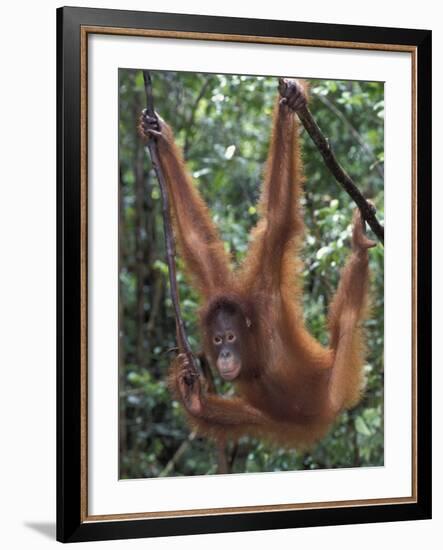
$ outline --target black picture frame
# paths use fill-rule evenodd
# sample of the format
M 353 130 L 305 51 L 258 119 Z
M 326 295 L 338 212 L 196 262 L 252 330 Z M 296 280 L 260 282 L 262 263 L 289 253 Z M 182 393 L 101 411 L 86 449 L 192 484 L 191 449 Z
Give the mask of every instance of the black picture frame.
M 66 542 L 224 532 L 423 519 L 431 518 L 431 31 L 406 29 L 250 19 L 83 8 L 65 7 L 57 9 L 57 334 L 57 540 Z M 416 57 L 416 191 L 415 200 L 416 224 L 415 247 L 416 277 L 416 317 L 415 327 L 417 371 L 415 384 L 416 430 L 416 497 L 414 502 L 396 502 L 387 504 L 271 511 L 131 519 L 92 521 L 85 519 L 82 460 L 86 457 L 82 429 L 86 382 L 80 366 L 86 343 L 81 311 L 84 298 L 81 291 L 85 269 L 81 253 L 82 233 L 82 211 L 86 199 L 81 188 L 82 123 L 81 102 L 81 28 L 91 26 L 125 29 L 145 29 L 186 33 L 200 33 L 323 41 L 327 43 L 342 42 L 366 45 L 407 46 L 414 49 Z

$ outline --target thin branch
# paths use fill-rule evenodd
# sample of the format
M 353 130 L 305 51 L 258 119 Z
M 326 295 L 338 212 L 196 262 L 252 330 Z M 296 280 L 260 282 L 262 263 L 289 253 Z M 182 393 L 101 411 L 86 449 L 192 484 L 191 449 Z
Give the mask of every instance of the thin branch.
M 150 334 L 154 329 L 156 323 L 156 319 L 160 309 L 161 300 L 163 293 L 163 277 L 156 274 L 155 278 L 154 287 L 154 295 L 152 299 L 152 304 L 150 313 L 148 321 L 146 327 L 147 333 Z
M 168 267 L 171 296 L 175 314 L 176 323 L 177 341 L 180 352 L 186 354 L 189 360 L 190 365 L 189 370 L 191 374 L 198 376 L 198 371 L 196 361 L 191 349 L 185 330 L 184 323 L 181 314 L 178 289 L 177 284 L 175 258 L 175 241 L 173 235 L 167 187 L 163 171 L 159 159 L 157 142 L 154 137 L 148 141 L 146 148 L 149 152 L 159 185 L 162 199 L 162 211 L 166 244 L 166 256 Z M 145 89 L 147 100 L 147 112 L 152 117 L 156 117 L 154 107 L 151 78 L 148 71 L 143 71 Z
M 189 137 L 189 131 L 193 126 L 196 114 L 199 104 L 211 82 L 210 78 L 207 78 L 204 82 L 198 94 L 196 99 L 192 105 L 190 115 L 186 123 L 186 129 L 185 140 L 183 150 L 183 154 L 185 159 L 187 159 L 190 145 Z
M 195 431 L 194 431 L 189 434 L 187 439 L 182 442 L 173 456 L 168 462 L 164 469 L 161 472 L 158 477 L 167 477 L 173 470 L 176 464 L 186 451 L 190 445 L 192 441 L 196 438 L 197 435 Z
M 384 176 L 384 171 L 372 148 L 363 138 L 357 130 L 352 124 L 342 111 L 335 106 L 328 98 L 322 95 L 318 95 L 318 99 L 338 118 L 344 123 L 353 135 L 355 139 L 366 152 L 369 157 L 373 160 L 373 166 L 377 171 L 379 175 L 383 180 Z
M 364 218 L 380 241 L 384 244 L 384 228 L 379 222 L 375 215 L 375 209 L 373 205 L 366 200 L 349 175 L 344 170 L 338 162 L 327 138 L 326 139 L 313 117 L 308 107 L 306 105 L 297 110 L 297 114 L 304 127 L 314 142 L 322 156 L 326 165 L 333 175 L 358 206 Z
M 217 452 L 217 474 L 226 474 L 230 473 L 229 468 L 229 464 L 227 456 L 227 447 L 225 441 L 218 441 L 216 446 Z

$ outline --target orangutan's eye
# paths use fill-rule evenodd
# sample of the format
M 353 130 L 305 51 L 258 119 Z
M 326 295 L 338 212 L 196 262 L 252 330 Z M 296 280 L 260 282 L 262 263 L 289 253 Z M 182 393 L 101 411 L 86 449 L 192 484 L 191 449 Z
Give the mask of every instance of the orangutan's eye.
M 215 345 L 220 345 L 222 342 L 222 338 L 218 335 L 214 337 L 213 341 Z
M 236 338 L 235 334 L 231 332 L 230 331 L 227 335 L 227 338 L 228 342 L 234 342 Z

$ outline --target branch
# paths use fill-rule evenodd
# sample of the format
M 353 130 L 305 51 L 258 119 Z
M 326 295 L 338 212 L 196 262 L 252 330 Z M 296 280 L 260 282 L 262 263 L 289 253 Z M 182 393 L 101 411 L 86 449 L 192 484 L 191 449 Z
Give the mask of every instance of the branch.
M 323 103 L 327 108 L 345 124 L 354 137 L 355 139 L 366 152 L 369 157 L 373 160 L 373 166 L 377 171 L 382 180 L 384 177 L 384 171 L 372 148 L 363 138 L 342 111 L 335 106 L 326 96 L 319 94 L 318 97 L 319 101 Z
M 189 130 L 193 126 L 196 113 L 199 104 L 211 82 L 209 76 L 205 81 L 198 94 L 197 97 L 192 106 L 190 116 L 186 124 L 186 129 L 185 140 L 183 150 L 183 154 L 185 159 L 187 159 L 189 150 Z
M 306 104 L 296 111 L 298 116 L 304 127 L 314 142 L 322 156 L 326 165 L 333 175 L 358 206 L 364 218 L 380 241 L 384 244 L 384 228 L 379 222 L 375 215 L 375 209 L 373 205 L 365 199 L 349 175 L 344 170 L 338 162 L 333 152 L 328 139 L 323 134 L 313 117 Z
M 197 437 L 197 433 L 194 431 L 189 434 L 187 439 L 183 441 L 176 451 L 173 456 L 168 462 L 165 467 L 161 472 L 158 477 L 168 477 L 173 470 L 176 464 L 187 450 L 193 440 Z
M 155 138 L 150 138 L 147 144 L 146 148 L 149 152 L 159 185 L 162 199 L 162 212 L 166 245 L 166 257 L 168 268 L 171 293 L 171 297 L 174 309 L 176 322 L 177 342 L 180 353 L 185 353 L 189 359 L 190 365 L 190 375 L 198 376 L 198 370 L 195 358 L 193 354 L 186 334 L 183 320 L 181 314 L 179 299 L 179 294 L 177 284 L 175 260 L 175 242 L 172 228 L 168 194 L 166 182 L 162 168 L 159 159 L 157 142 Z M 145 89 L 147 100 L 147 111 L 150 116 L 155 117 L 151 78 L 148 71 L 143 71 Z

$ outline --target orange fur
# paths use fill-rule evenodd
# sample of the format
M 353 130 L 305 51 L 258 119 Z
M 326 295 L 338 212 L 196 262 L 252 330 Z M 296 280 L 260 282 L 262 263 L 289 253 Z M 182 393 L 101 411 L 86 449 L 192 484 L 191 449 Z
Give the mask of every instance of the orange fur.
M 301 304 L 300 263 L 298 256 L 304 226 L 299 202 L 302 191 L 302 171 L 296 118 L 290 107 L 277 103 L 274 110 L 273 128 L 259 210 L 261 218 L 253 233 L 253 239 L 245 263 L 234 272 L 211 219 L 208 209 L 185 170 L 182 154 L 175 144 L 170 127 L 161 121 L 161 136 L 158 140 L 161 164 L 165 174 L 171 199 L 175 231 L 182 254 L 193 283 L 202 296 L 201 326 L 204 337 L 207 330 L 207 318 L 213 304 L 219 300 L 227 300 L 237 305 L 242 315 L 251 322 L 246 335 L 248 352 L 242 358 L 242 371 L 235 383 L 239 397 L 226 398 L 207 393 L 199 381 L 193 389 L 197 394 L 202 407 L 195 410 L 188 406 L 179 385 L 184 366 L 176 359 L 171 369 L 169 383 L 175 397 L 183 403 L 191 426 L 209 437 L 224 439 L 250 434 L 284 445 L 309 446 L 325 435 L 339 412 L 345 408 L 356 404 L 361 396 L 364 344 L 360 323 L 365 313 L 368 281 L 368 248 L 374 244 L 364 238 L 364 224 L 358 216 L 354 223 L 353 251 L 343 271 L 339 287 L 330 309 L 329 324 L 331 336 L 330 348 L 321 346 L 305 328 Z

